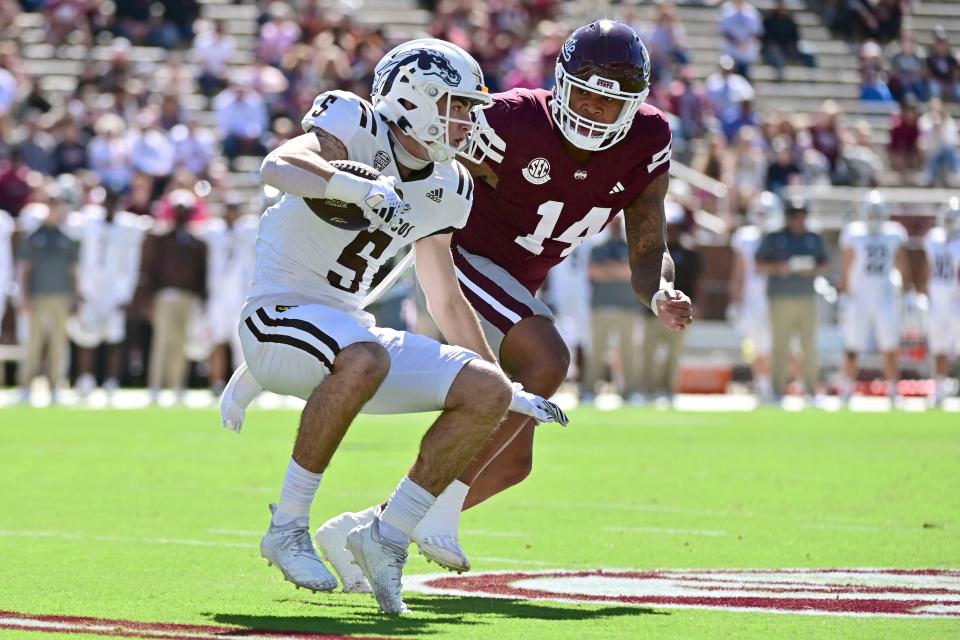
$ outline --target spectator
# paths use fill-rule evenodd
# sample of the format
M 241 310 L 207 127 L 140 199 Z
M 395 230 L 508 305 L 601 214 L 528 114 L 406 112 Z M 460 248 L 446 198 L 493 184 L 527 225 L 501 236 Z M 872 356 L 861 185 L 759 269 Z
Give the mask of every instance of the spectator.
M 891 59 L 891 68 L 889 80 L 889 87 L 896 100 L 902 102 L 906 96 L 912 95 L 921 102 L 926 102 L 930 96 L 930 90 L 926 63 L 917 50 L 913 33 L 905 30 L 901 35 L 898 52 Z
M 0 210 L 5 210 L 16 218 L 33 193 L 28 181 L 30 168 L 23 162 L 19 147 L 11 147 L 8 158 L 0 160 Z
M 672 2 L 663 2 L 657 5 L 656 15 L 653 25 L 646 36 L 646 44 L 651 57 L 654 75 L 664 82 L 668 82 L 672 76 L 671 71 L 675 65 L 686 65 L 689 61 L 688 49 L 686 39 L 686 31 L 676 14 L 676 10 Z
M 152 178 L 144 173 L 138 172 L 134 172 L 130 184 L 130 188 L 125 197 L 122 208 L 127 211 L 138 215 L 153 216 L 155 205 L 153 197 L 154 187 Z
M 135 170 L 142 172 L 154 178 L 154 195 L 162 193 L 174 167 L 174 147 L 167 135 L 158 125 L 157 114 L 149 109 L 145 109 L 138 118 L 140 131 L 131 135 L 132 141 L 131 145 L 132 163 Z
M 916 100 L 913 96 L 908 94 L 902 106 L 900 113 L 893 116 L 888 149 L 888 155 L 890 163 L 892 169 L 900 174 L 901 182 L 907 182 L 907 173 L 921 170 L 923 162 L 919 144 L 920 137 L 919 120 L 920 115 Z
M 258 59 L 270 65 L 278 65 L 283 57 L 292 46 L 300 40 L 301 34 L 300 26 L 292 19 L 292 8 L 283 2 L 274 1 L 269 4 L 267 11 L 267 20 L 261 27 L 256 50 Z
M 741 103 L 745 100 L 752 100 L 754 96 L 754 90 L 749 81 L 741 75 L 734 72 L 735 63 L 730 56 L 725 55 L 720 57 L 719 66 L 719 71 L 713 74 L 707 79 L 706 88 L 713 112 L 723 125 L 734 121 L 741 115 Z
M 636 296 L 631 284 L 631 271 L 629 263 L 629 248 L 625 238 L 622 217 L 618 216 L 611 220 L 601 242 L 590 251 L 589 274 L 592 291 L 591 305 L 592 311 L 592 349 L 582 391 L 586 401 L 594 394 L 608 364 L 608 355 L 611 342 L 615 342 L 617 359 L 622 374 L 621 396 L 634 401 L 639 399 L 641 391 L 641 378 L 640 363 L 636 355 L 636 333 L 639 317 Z
M 28 116 L 24 121 L 25 127 L 23 138 L 19 144 L 22 159 L 28 167 L 45 175 L 54 175 L 56 168 L 54 153 L 56 142 L 55 138 L 49 133 L 44 125 L 45 120 L 35 113 Z
M 157 124 L 163 131 L 168 131 L 183 121 L 185 115 L 180 103 L 180 98 L 178 94 L 171 92 L 166 92 L 162 96 L 157 117 Z
M 152 303 L 153 333 L 149 365 L 148 382 L 152 402 L 157 403 L 161 387 L 175 390 L 178 401 L 182 401 L 186 382 L 186 358 L 185 354 L 186 330 L 196 306 L 207 299 L 207 249 L 205 244 L 189 232 L 187 225 L 195 207 L 196 197 L 187 190 L 179 190 L 170 195 L 174 211 L 173 229 L 159 235 L 149 237 L 145 244 L 141 270 L 143 285 Z
M 125 135 L 125 124 L 121 117 L 110 112 L 99 117 L 95 125 L 96 136 L 90 141 L 88 153 L 90 168 L 96 173 L 107 188 L 122 193 L 128 191 L 133 171 L 132 146 L 130 136 Z
M 755 198 L 764 190 L 767 170 L 767 160 L 761 147 L 762 142 L 758 138 L 757 130 L 753 127 L 743 127 L 739 132 L 736 139 L 731 160 L 732 168 L 731 173 L 733 187 L 731 197 L 733 210 L 743 215 Z
M 51 392 L 51 403 L 56 404 L 59 400 L 59 390 L 64 380 L 67 354 L 66 322 L 72 306 L 76 303 L 76 267 L 78 256 L 78 244 L 64 233 L 61 227 L 66 212 L 60 193 L 55 187 L 47 187 L 46 203 L 35 205 L 44 209 L 43 224 L 22 240 L 17 256 L 20 267 L 20 306 L 28 321 L 28 327 L 25 357 L 22 365 L 20 383 L 20 401 L 29 404 L 33 379 L 41 370 L 43 351 L 47 349 L 47 365 L 46 372 Z
M 736 111 L 732 120 L 722 120 L 721 123 L 723 131 L 729 141 L 735 141 L 741 129 L 745 127 L 759 128 L 762 124 L 761 116 L 755 111 L 752 98 L 745 97 L 735 103 Z
M 194 118 L 188 116 L 183 124 L 176 125 L 170 132 L 170 138 L 174 146 L 174 164 L 176 168 L 184 167 L 197 176 L 206 176 L 210 164 L 216 156 L 216 142 L 212 133 L 206 128 L 198 127 Z
M 960 102 L 960 64 L 952 50 L 945 31 L 939 24 L 934 33 L 934 42 L 926 60 L 930 81 L 931 94 L 946 101 Z
M 263 155 L 265 150 L 262 140 L 269 124 L 267 105 L 260 94 L 243 85 L 236 85 L 225 90 L 214 99 L 214 108 L 220 132 L 223 137 L 223 150 L 232 170 L 235 158 L 244 153 Z
M 863 101 L 870 102 L 893 103 L 894 99 L 881 73 L 870 67 L 867 67 L 861 70 L 861 85 L 859 98 Z
M 725 41 L 724 52 L 734 60 L 736 73 L 749 78 L 749 67 L 757 60 L 760 48 L 760 38 L 763 34 L 763 29 L 761 17 L 757 9 L 746 0 L 729 0 L 721 6 L 719 22 L 720 31 Z
M 960 138 L 956 122 L 945 108 L 941 100 L 934 98 L 929 102 L 929 111 L 919 118 L 918 125 L 920 132 L 920 148 L 926 157 L 927 165 L 927 181 L 930 186 L 953 186 L 958 172 L 958 146 L 960 146 Z
M 211 23 L 204 22 L 193 44 L 194 57 L 197 62 L 199 73 L 197 77 L 197 82 L 202 94 L 208 97 L 212 97 L 224 89 L 227 85 L 227 63 L 233 58 L 235 50 L 235 42 L 232 36 L 226 34 L 223 21 L 217 19 Z
M 772 143 L 773 160 L 767 168 L 765 183 L 766 190 L 771 192 L 782 198 L 783 192 L 786 187 L 798 183 L 802 171 L 794 159 L 790 143 L 786 137 L 776 137 Z
M 0 66 L 0 118 L 4 117 L 12 110 L 18 89 L 18 84 L 17 79 L 13 73 L 4 66 Z
M 710 114 L 710 105 L 705 88 L 702 83 L 696 80 L 694 68 L 687 66 L 683 66 L 679 74 L 679 78 L 672 83 L 670 89 L 670 110 L 678 116 L 680 124 L 679 131 L 674 131 L 674 135 L 688 140 L 701 137 L 707 130 L 707 119 Z
M 756 255 L 757 272 L 768 275 L 767 288 L 773 337 L 772 363 L 774 394 L 782 394 L 786 392 L 790 342 L 795 334 L 799 337 L 802 357 L 805 392 L 810 395 L 816 393 L 818 376 L 817 331 L 817 295 L 814 289 L 814 279 L 825 272 L 827 259 L 823 241 L 820 235 L 807 228 L 808 207 L 805 199 L 795 196 L 787 201 L 786 211 L 787 223 L 783 229 L 766 235 L 761 242 Z
M 672 399 L 675 394 L 679 369 L 679 361 L 687 333 L 668 329 L 650 312 L 646 310 L 643 343 L 643 368 L 644 388 L 647 396 L 657 398 L 665 396 Z M 675 289 L 689 293 L 691 299 L 701 300 L 699 288 L 701 263 L 698 253 L 683 235 L 686 218 L 685 210 L 669 196 L 665 203 L 667 247 L 675 264 Z M 661 347 L 665 353 L 660 356 Z
M 815 57 L 806 50 L 806 45 L 801 41 L 799 28 L 790 10 L 786 5 L 785 0 L 776 0 L 774 7 L 763 20 L 762 54 L 765 61 L 776 70 L 778 79 L 783 79 L 783 68 L 787 61 L 798 60 L 808 67 L 816 66 Z
M 823 102 L 815 124 L 810 128 L 812 146 L 825 157 L 829 165 L 831 179 L 834 184 L 839 184 L 846 180 L 846 171 L 842 161 L 843 147 L 847 137 L 846 131 L 841 124 L 839 107 L 834 100 L 828 99 Z
M 79 124 L 70 117 L 61 122 L 59 129 L 60 140 L 54 148 L 53 154 L 54 170 L 56 174 L 73 173 L 88 166 L 86 146 Z
M 853 129 L 852 140 L 844 149 L 844 160 L 849 172 L 849 181 L 851 185 L 862 187 L 872 187 L 876 186 L 879 174 L 883 169 L 883 160 L 872 142 L 873 132 L 869 122 L 865 120 L 859 120 Z

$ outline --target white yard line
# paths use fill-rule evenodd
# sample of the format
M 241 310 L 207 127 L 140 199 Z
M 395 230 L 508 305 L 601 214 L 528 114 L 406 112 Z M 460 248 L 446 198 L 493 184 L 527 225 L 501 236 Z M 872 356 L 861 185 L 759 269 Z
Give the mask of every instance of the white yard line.
M 88 540 L 106 542 L 119 542 L 194 546 L 228 548 L 252 548 L 249 543 L 226 542 L 186 539 L 178 539 L 154 537 L 115 536 L 96 535 L 62 531 L 34 531 L 0 530 L 0 537 L 28 537 L 53 538 L 69 540 Z
M 720 537 L 728 535 L 728 532 L 720 530 L 707 530 L 693 529 L 671 528 L 643 527 L 604 527 L 604 531 L 635 533 L 647 533 L 673 535 L 689 535 L 711 537 Z
M 508 537 L 515 538 L 528 536 L 533 534 L 528 532 L 489 530 L 483 530 L 461 529 L 460 534 L 474 535 L 488 537 Z

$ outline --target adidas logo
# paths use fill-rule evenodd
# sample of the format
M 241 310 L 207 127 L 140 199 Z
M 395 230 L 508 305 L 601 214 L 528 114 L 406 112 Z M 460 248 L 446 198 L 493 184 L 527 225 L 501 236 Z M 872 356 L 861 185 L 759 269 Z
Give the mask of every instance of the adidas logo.
M 621 192 L 625 190 L 625 187 L 618 181 L 616 184 L 608 193 L 612 195 Z
M 438 188 L 426 193 L 427 197 L 437 203 L 440 203 L 443 196 L 443 188 Z

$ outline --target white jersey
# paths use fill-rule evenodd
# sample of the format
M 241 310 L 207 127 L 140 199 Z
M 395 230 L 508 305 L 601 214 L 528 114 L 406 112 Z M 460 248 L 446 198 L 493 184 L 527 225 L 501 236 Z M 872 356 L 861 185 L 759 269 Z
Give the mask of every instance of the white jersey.
M 731 248 L 741 255 L 744 264 L 743 307 L 750 309 L 764 309 L 767 305 L 767 277 L 757 271 L 755 255 L 764 235 L 763 231 L 757 225 L 744 225 L 735 230 L 730 241 Z
M 262 215 L 256 249 L 256 265 L 243 315 L 266 305 L 322 304 L 345 310 L 367 325 L 372 325 L 372 316 L 362 311 L 362 302 L 373 278 L 385 262 L 405 246 L 425 237 L 464 226 L 472 203 L 473 181 L 466 169 L 456 160 L 446 163 L 436 163 L 414 173 L 397 186 L 412 208 L 388 225 L 372 231 L 347 231 L 331 225 L 316 216 L 299 197 L 288 194 Z M 372 166 L 384 175 L 400 178 L 387 123 L 367 102 L 348 91 L 332 91 L 319 95 L 302 122 L 304 130 L 322 129 L 344 142 L 349 159 Z
M 908 236 L 905 228 L 899 223 L 891 221 L 885 221 L 877 233 L 871 233 L 863 221 L 855 221 L 846 225 L 841 233 L 840 247 L 852 249 L 854 256 L 851 272 L 848 276 L 848 289 L 854 297 L 882 295 L 889 295 L 897 292 L 902 286 L 902 277 L 896 267 L 896 256 L 899 249 L 907 242 Z
M 125 211 L 117 212 L 112 222 L 106 222 L 104 208 L 92 204 L 71 217 L 70 231 L 80 243 L 78 266 L 78 281 L 80 293 L 87 302 L 104 307 L 116 307 L 128 304 L 132 299 L 139 279 L 141 250 L 144 238 L 150 227 L 150 219 Z
M 960 234 L 950 239 L 942 227 L 934 227 L 926 235 L 924 239 L 924 246 L 928 267 L 929 278 L 928 283 L 928 292 L 932 308 L 945 311 L 954 309 L 960 305 Z
M 255 250 L 259 221 L 259 217 L 252 215 L 245 215 L 238 218 L 230 228 L 221 218 L 210 219 L 199 232 L 199 236 L 206 242 L 208 249 L 208 292 L 211 299 L 230 301 L 237 300 L 242 306 L 252 279 L 255 263 Z

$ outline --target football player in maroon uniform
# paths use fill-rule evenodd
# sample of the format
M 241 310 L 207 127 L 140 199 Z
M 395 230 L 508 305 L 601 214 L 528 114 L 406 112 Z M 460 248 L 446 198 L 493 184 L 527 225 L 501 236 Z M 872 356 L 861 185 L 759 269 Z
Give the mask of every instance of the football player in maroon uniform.
M 490 343 L 508 374 L 530 391 L 549 398 L 566 378 L 570 355 L 553 322 L 549 308 L 535 297 L 549 270 L 623 210 L 630 255 L 632 285 L 640 302 L 651 308 L 665 326 L 681 331 L 693 321 L 691 299 L 673 288 L 674 265 L 666 249 L 664 211 L 671 151 L 671 127 L 658 109 L 643 103 L 649 91 L 650 58 L 637 33 L 624 23 L 601 19 L 576 30 L 566 41 L 556 63 L 556 84 L 553 91 L 518 89 L 495 95 L 493 105 L 482 112 L 498 136 L 502 154 L 494 153 L 470 168 L 475 178 L 475 199 L 466 227 L 454 233 L 452 248 L 461 288 L 478 313 Z M 484 450 L 440 498 L 412 536 L 427 557 L 452 570 L 467 570 L 470 565 L 457 540 L 459 513 L 522 481 L 531 471 L 534 428 L 532 419 L 511 413 Z
M 623 210 L 630 252 L 633 286 L 640 301 L 651 308 L 665 326 L 680 331 L 692 322 L 691 299 L 673 287 L 675 268 L 666 247 L 664 199 L 667 192 L 671 142 L 670 127 L 659 110 L 643 103 L 649 91 L 650 62 L 646 49 L 634 30 L 619 21 L 599 20 L 576 30 L 566 42 L 557 61 L 554 91 L 517 89 L 493 96 L 493 104 L 482 112 L 497 135 L 480 144 L 486 159 L 472 166 L 474 201 L 466 226 L 453 234 L 451 249 L 461 289 L 477 312 L 486 335 L 504 370 L 531 392 L 547 397 L 554 393 L 566 377 L 570 355 L 553 322 L 549 308 L 534 296 L 550 269 Z M 426 557 L 458 573 L 471 567 L 458 541 L 459 513 L 522 481 L 531 470 L 534 424 L 526 417 L 512 412 L 462 475 L 444 490 L 411 536 Z M 373 518 L 379 506 L 355 513 L 345 513 L 325 523 L 317 532 L 317 541 L 341 577 L 346 591 L 368 590 L 364 576 L 352 564 L 336 561 L 347 532 Z

